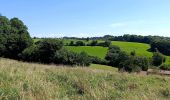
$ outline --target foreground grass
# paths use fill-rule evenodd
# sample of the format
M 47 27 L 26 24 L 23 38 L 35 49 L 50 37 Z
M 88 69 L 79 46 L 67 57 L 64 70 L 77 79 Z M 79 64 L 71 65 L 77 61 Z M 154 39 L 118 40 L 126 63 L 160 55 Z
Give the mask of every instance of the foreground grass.
M 0 59 L 0 99 L 18 100 L 20 99 L 25 100 L 47 100 L 62 99 L 66 100 L 70 99 L 77 100 L 77 99 L 84 100 L 113 100 L 117 99 L 136 100 L 141 99 L 146 100 L 153 99 L 151 100 L 159 99 L 161 100 L 170 98 L 170 78 L 166 77 L 156 76 L 140 76 L 135 74 L 119 73 L 116 71 L 108 71 L 100 69 L 90 68 L 77 68 L 79 67 L 74 68 L 59 66 L 49 65 L 45 65 L 26 63 L 15 61 L 14 60 Z M 97 66 L 96 64 L 91 66 Z
M 118 72 L 118 69 L 110 66 L 104 65 L 92 64 L 91 64 L 90 68 L 95 69 L 103 70 L 108 71 Z

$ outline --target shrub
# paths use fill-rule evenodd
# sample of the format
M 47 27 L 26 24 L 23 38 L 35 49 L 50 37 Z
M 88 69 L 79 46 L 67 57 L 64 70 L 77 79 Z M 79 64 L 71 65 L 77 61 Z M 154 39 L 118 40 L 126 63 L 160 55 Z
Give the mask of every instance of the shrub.
M 111 41 L 107 40 L 105 42 L 101 42 L 97 44 L 98 46 L 109 47 L 111 45 Z
M 93 64 L 99 64 L 104 65 L 108 65 L 108 61 L 104 59 L 102 59 L 98 57 L 90 56 L 90 59 Z
M 158 52 L 154 52 L 152 58 L 152 64 L 155 66 L 160 66 L 164 61 L 165 63 L 166 59 L 162 54 Z
M 74 41 L 70 41 L 69 46 L 74 46 L 74 44 L 75 46 Z
M 43 41 L 42 41 L 37 45 L 39 56 L 39 58 L 40 62 L 45 63 L 49 63 L 53 62 L 53 59 L 56 51 L 61 49 L 63 46 L 63 42 L 59 40 L 55 39 L 43 39 Z
M 56 51 L 61 49 L 63 45 L 62 41 L 61 41 L 54 39 L 43 39 L 43 41 L 41 41 L 36 45 L 34 45 L 30 47 L 25 49 L 22 53 L 22 55 L 21 55 L 23 60 L 30 61 L 34 61 L 44 63 L 52 63 L 54 59 L 54 56 Z
M 66 49 L 62 49 L 58 51 L 56 51 L 54 59 L 54 63 L 59 64 L 73 65 L 84 66 L 89 66 L 91 62 L 89 56 L 88 57 L 87 53 L 83 52 L 79 53 L 74 53 L 76 52 L 69 51 Z
M 32 46 L 28 48 L 27 48 L 23 51 L 21 56 L 22 60 L 32 62 L 39 62 L 39 55 L 37 46 L 33 45 L 35 46 Z
M 136 60 L 135 65 L 136 63 L 139 67 L 140 66 L 143 71 L 147 71 L 149 67 L 149 62 L 148 58 L 144 57 L 137 57 Z
M 76 41 L 75 46 L 85 46 L 85 43 L 82 41 Z
M 93 40 L 90 44 L 87 45 L 91 46 L 97 46 L 98 42 L 97 40 Z
M 160 66 L 160 69 L 165 70 L 169 70 L 170 72 L 170 65 L 164 64 Z

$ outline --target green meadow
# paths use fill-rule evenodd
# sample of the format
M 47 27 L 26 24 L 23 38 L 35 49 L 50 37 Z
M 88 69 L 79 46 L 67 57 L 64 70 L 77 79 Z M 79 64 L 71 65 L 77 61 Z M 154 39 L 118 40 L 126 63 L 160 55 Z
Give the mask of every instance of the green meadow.
M 96 56 L 100 58 L 104 59 L 106 54 L 108 50 L 108 48 L 104 47 L 97 46 L 91 47 L 93 46 L 65 46 L 65 48 L 67 48 L 69 50 L 80 53 L 81 52 L 83 51 L 87 53 L 92 56 Z
M 128 53 L 132 52 L 130 51 L 135 51 L 137 55 L 141 56 L 145 56 L 150 57 L 152 56 L 152 52 L 148 52 L 148 49 L 150 49 L 150 45 L 148 44 L 141 43 L 129 42 L 113 41 L 112 40 L 112 45 L 115 45 L 120 47 L 121 49 L 122 50 L 127 52 Z

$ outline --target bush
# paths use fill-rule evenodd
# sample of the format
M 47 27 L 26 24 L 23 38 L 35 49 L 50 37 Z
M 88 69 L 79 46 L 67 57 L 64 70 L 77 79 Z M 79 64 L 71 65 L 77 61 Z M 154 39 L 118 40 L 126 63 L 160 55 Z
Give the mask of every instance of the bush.
M 61 49 L 63 45 L 62 41 L 61 41 L 54 39 L 43 39 L 43 41 L 41 41 L 36 45 L 30 47 L 26 49 L 22 52 L 22 56 L 21 54 L 23 60 L 30 61 L 34 61 L 44 63 L 52 63 L 54 59 L 54 56 L 56 51 Z
M 42 41 L 37 45 L 39 56 L 39 58 L 40 62 L 45 63 L 49 63 L 53 62 L 53 58 L 55 54 L 56 51 L 61 49 L 63 46 L 63 42 L 59 40 L 55 39 L 43 39 L 43 41 Z
M 98 57 L 90 56 L 90 59 L 93 64 L 99 64 L 104 65 L 108 65 L 108 61 L 104 59 L 102 59 Z
M 87 45 L 89 46 L 97 46 L 98 42 L 97 40 L 93 40 L 90 44 Z
M 166 70 L 170 71 L 170 65 L 164 64 L 160 66 L 160 69 L 165 70 Z
M 152 58 L 152 64 L 155 66 L 160 66 L 164 61 L 165 63 L 166 59 L 162 54 L 158 52 L 154 52 Z
M 82 41 L 76 41 L 75 46 L 85 46 L 85 43 Z
M 32 62 L 39 62 L 39 54 L 37 46 L 33 45 L 35 46 L 32 46 L 28 48 L 27 48 L 23 51 L 21 56 L 22 60 Z
M 90 63 L 90 59 L 88 55 L 86 55 L 88 54 L 84 52 L 78 53 L 74 53 L 76 52 L 69 51 L 66 49 L 62 49 L 58 51 L 56 51 L 54 59 L 54 63 L 59 64 L 73 65 L 84 66 L 89 66 L 91 62 Z
M 111 45 L 111 41 L 107 40 L 104 42 L 102 42 L 97 44 L 98 46 L 109 47 Z
M 70 41 L 69 46 L 74 46 L 74 44 L 75 46 L 74 41 Z

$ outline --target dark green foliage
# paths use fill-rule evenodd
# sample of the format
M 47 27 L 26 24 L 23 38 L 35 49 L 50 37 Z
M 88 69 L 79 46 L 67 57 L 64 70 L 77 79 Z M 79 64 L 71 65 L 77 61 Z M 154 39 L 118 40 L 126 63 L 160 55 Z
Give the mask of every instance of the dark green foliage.
M 38 46 L 38 50 L 40 57 L 39 58 L 41 62 L 45 63 L 49 63 L 53 62 L 53 58 L 55 54 L 56 51 L 61 49 L 63 45 L 63 42 L 56 39 L 45 39 L 39 43 Z
M 104 59 L 102 59 L 98 57 L 90 56 L 90 59 L 93 64 L 99 64 L 104 65 L 108 65 L 108 61 Z
M 119 66 L 119 70 L 131 72 L 140 72 L 141 70 L 146 71 L 148 70 L 149 62 L 147 58 L 133 56 L 129 56 L 129 59 L 125 60 L 125 61 L 120 63 Z
M 82 41 L 76 41 L 74 44 L 74 41 L 70 41 L 69 46 L 85 46 L 85 43 Z
M 39 62 L 39 56 L 38 47 L 34 45 L 33 46 L 29 46 L 31 47 L 25 49 L 22 53 L 22 60 L 32 62 Z
M 89 66 L 91 62 L 90 59 L 91 58 L 87 55 L 88 54 L 84 52 L 78 53 L 74 53 L 76 52 L 69 51 L 65 49 L 60 49 L 62 50 L 56 51 L 54 59 L 54 63 L 59 64 L 73 65 L 84 66 Z
M 75 45 L 74 42 L 75 41 L 71 41 L 69 44 L 69 46 L 74 46 Z
M 109 61 L 108 65 L 109 63 L 109 65 L 117 67 L 122 60 L 124 60 L 128 59 L 128 55 L 124 52 L 122 52 L 118 46 L 110 46 L 109 49 L 109 51 L 106 55 L 105 59 Z
M 0 45 L 1 43 L 0 47 L 1 51 L 0 49 L 0 56 L 2 56 L 10 58 L 19 59 L 20 56 L 22 51 L 26 48 L 32 45 L 33 42 L 27 30 L 27 28 L 22 21 L 17 18 L 13 18 L 10 20 L 7 18 L 3 16 L 0 16 Z
M 60 49 L 62 50 L 56 51 L 54 58 L 54 63 L 59 64 L 73 65 L 76 63 L 75 60 L 75 59 L 77 55 L 76 53 L 69 51 L 65 49 Z
M 85 43 L 82 41 L 76 41 L 75 46 L 85 46 Z
M 101 42 L 97 44 L 98 46 L 109 47 L 111 45 L 111 41 L 107 40 L 105 42 Z
M 134 53 L 130 55 L 129 55 L 126 53 L 120 50 L 120 48 L 116 46 L 110 46 L 109 48 L 109 52 L 107 54 L 105 58 L 107 58 L 105 59 L 109 61 L 109 63 L 108 64 L 112 66 L 120 68 L 118 69 L 122 71 L 133 72 L 138 72 L 142 70 L 146 71 L 148 70 L 149 62 L 147 58 L 139 57 L 135 56 L 135 54 Z
M 166 58 L 160 53 L 158 52 L 154 52 L 153 55 L 152 60 L 152 64 L 155 66 L 160 66 L 164 61 L 165 63 Z
M 129 57 L 129 59 L 125 60 L 125 61 L 120 63 L 119 66 L 119 70 L 123 71 L 132 72 L 140 72 L 141 70 L 140 65 L 139 67 L 136 63 L 136 59 L 133 57 Z
M 22 53 L 22 59 L 28 61 L 36 62 L 47 63 L 52 63 L 54 60 L 54 56 L 56 51 L 61 49 L 63 46 L 63 42 L 59 40 L 55 39 L 43 39 L 43 41 L 41 41 L 36 45 L 34 45 L 30 47 L 25 49 Z
M 86 52 L 82 52 L 79 54 L 78 55 L 76 59 L 77 65 L 82 66 L 89 66 L 91 61 L 90 60 L 90 59 L 87 53 Z
M 140 66 L 143 71 L 147 71 L 149 66 L 149 62 L 148 58 L 144 57 L 137 57 L 136 60 L 136 64 Z
M 133 51 L 129 54 L 132 56 L 136 56 L 136 52 L 134 51 Z
M 88 36 L 86 39 L 87 42 L 90 40 Z
M 170 40 L 169 40 L 163 39 L 165 40 L 156 40 L 151 43 L 151 51 L 155 51 L 154 52 L 157 50 L 163 54 L 168 55 L 170 55 Z
M 160 66 L 160 69 L 165 70 L 169 70 L 170 72 L 170 65 L 164 64 Z
M 97 46 L 98 42 L 97 40 L 93 40 L 90 44 L 87 45 L 91 46 Z

